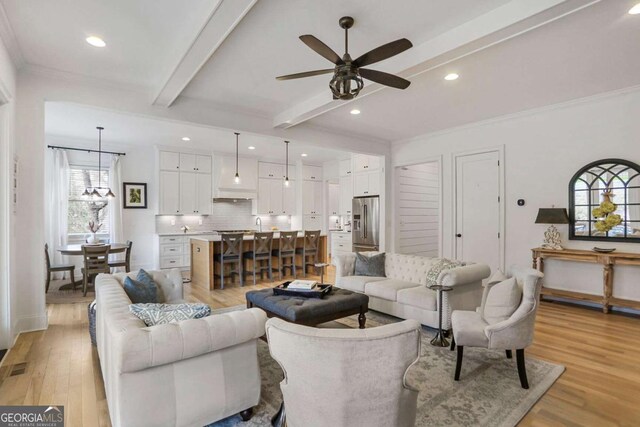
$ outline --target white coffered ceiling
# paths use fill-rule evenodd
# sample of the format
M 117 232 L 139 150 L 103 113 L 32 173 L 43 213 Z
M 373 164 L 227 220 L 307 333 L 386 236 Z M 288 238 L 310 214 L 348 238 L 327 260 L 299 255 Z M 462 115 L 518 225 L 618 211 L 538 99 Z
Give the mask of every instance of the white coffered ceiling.
M 171 109 L 178 98 L 180 105 L 206 105 L 229 111 L 242 118 L 253 133 L 282 137 L 295 128 L 298 136 L 307 129 L 325 129 L 336 135 L 348 135 L 361 140 L 392 141 L 640 84 L 640 58 L 637 42 L 640 38 L 640 17 L 626 14 L 636 0 L 405 0 L 399 1 L 371 0 L 191 0 L 187 3 L 167 0 L 108 1 L 90 0 L 1 0 L 0 33 L 15 58 L 21 58 L 24 69 L 36 68 L 138 86 L 148 94 L 149 104 Z M 330 67 L 329 63 L 298 40 L 300 34 L 314 34 L 342 55 L 344 34 L 336 22 L 343 15 L 352 15 L 357 22 L 350 32 L 350 52 L 355 56 L 399 37 L 409 38 L 415 47 L 397 56 L 369 67 L 402 75 L 413 83 L 406 91 L 387 89 L 369 82 L 359 97 L 352 102 L 332 101 L 328 88 L 329 75 L 291 81 L 275 81 L 277 75 Z M 84 37 L 94 34 L 104 37 L 108 47 L 97 49 L 85 44 Z M 443 81 L 444 74 L 454 71 L 460 74 L 458 81 Z M 357 117 L 348 113 L 353 107 L 362 111 Z

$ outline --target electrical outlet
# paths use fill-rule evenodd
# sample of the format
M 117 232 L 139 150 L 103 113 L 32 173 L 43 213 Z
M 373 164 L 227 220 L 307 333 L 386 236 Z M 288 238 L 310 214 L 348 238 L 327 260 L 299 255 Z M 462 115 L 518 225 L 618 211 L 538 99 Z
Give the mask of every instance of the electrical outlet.
M 200 225 L 203 225 L 203 220 L 200 218 L 198 221 L 199 226 Z
M 171 226 L 175 226 L 176 224 L 176 223 L 175 219 L 172 219 L 170 223 L 171 223 Z

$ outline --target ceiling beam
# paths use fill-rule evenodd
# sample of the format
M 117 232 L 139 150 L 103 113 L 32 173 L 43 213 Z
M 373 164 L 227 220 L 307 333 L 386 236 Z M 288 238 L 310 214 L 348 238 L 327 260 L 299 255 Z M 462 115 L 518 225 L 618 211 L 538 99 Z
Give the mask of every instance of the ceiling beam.
M 384 62 L 384 71 L 399 75 L 408 79 L 423 73 L 517 36 L 596 3 L 601 0 L 514 0 L 506 4 L 444 33 Z M 347 101 L 333 100 L 330 92 L 326 90 L 282 112 L 275 117 L 273 124 L 274 128 L 288 129 L 355 100 Z M 368 81 L 356 99 L 358 101 L 371 94 L 389 88 Z
M 154 105 L 169 107 L 181 93 L 229 35 L 257 2 L 259 0 L 218 0 L 209 17 L 188 49 L 173 69 L 164 83 L 159 89 L 153 101 Z

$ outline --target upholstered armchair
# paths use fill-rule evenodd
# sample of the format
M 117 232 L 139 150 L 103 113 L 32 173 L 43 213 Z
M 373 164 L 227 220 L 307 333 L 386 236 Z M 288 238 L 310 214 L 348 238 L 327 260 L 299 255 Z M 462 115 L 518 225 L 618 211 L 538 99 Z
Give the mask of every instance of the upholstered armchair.
M 512 279 L 498 280 L 494 281 L 490 279 L 484 288 L 481 306 L 475 311 L 461 311 L 457 310 L 452 313 L 453 340 L 451 346 L 451 351 L 457 346 L 457 360 L 454 380 L 459 381 L 464 347 L 479 347 L 505 350 L 508 358 L 512 357 L 512 349 L 516 349 L 517 367 L 522 388 L 529 389 L 526 373 L 524 351 L 533 341 L 535 319 L 539 303 L 542 273 L 534 269 L 518 267 L 512 267 Z
M 286 411 L 286 425 L 293 427 L 321 427 L 383 426 L 412 427 L 415 423 L 418 391 L 406 383 L 406 375 L 409 368 L 418 361 L 420 354 L 420 324 L 414 319 L 370 329 L 333 329 L 313 328 L 289 323 L 273 317 L 266 323 L 266 332 L 272 357 L 279 363 L 285 373 L 281 385 Z

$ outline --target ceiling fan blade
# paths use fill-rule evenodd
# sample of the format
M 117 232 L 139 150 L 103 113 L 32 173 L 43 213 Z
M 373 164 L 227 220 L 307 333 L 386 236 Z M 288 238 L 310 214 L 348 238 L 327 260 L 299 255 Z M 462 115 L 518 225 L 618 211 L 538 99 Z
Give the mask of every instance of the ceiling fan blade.
M 359 73 L 361 77 L 362 77 L 380 84 L 400 89 L 406 89 L 411 83 L 411 82 L 395 75 L 379 71 L 367 69 L 359 69 Z
M 343 61 L 338 54 L 325 44 L 314 36 L 312 35 L 303 35 L 298 38 L 304 43 L 313 50 L 336 65 L 341 65 L 345 63 Z
M 357 67 L 361 67 L 369 65 L 386 59 L 396 55 L 412 47 L 412 43 L 406 38 L 400 39 L 378 47 L 358 57 L 353 63 Z
M 277 80 L 286 80 L 295 79 L 314 76 L 331 73 L 334 72 L 334 69 L 324 69 L 322 70 L 318 70 L 298 73 L 280 76 L 276 77 Z

